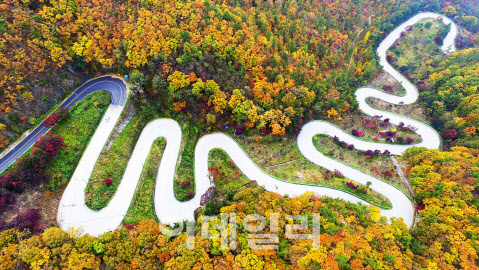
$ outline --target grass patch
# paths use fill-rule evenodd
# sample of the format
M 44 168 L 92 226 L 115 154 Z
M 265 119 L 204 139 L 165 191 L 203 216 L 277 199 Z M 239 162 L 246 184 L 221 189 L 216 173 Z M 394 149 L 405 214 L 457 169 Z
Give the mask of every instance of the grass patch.
M 194 174 L 195 176 L 194 166 L 195 150 L 196 144 L 200 136 L 200 131 L 191 120 L 187 121 L 183 121 L 180 125 L 182 130 L 182 143 L 183 147 L 180 151 L 181 158 L 178 161 L 177 170 L 175 176 L 174 190 L 175 196 L 179 201 L 183 201 L 188 200 L 194 197 L 195 188 L 195 183 Z
M 343 177 L 339 177 L 332 172 L 315 164 L 304 157 L 300 152 L 297 146 L 295 138 L 283 138 L 275 140 L 270 137 L 249 137 L 245 138 L 235 138 L 251 159 L 267 173 L 277 178 L 288 182 L 316 186 L 322 186 L 334 188 L 353 193 L 360 198 L 387 209 L 392 206 L 388 199 L 379 193 L 368 189 L 367 194 L 354 192 L 354 190 L 347 186 L 346 182 L 353 182 L 357 187 L 362 185 Z
M 229 157 L 225 151 L 221 149 L 214 149 L 210 151 L 208 160 L 208 166 L 218 168 L 219 172 L 221 173 L 221 177 L 214 177 L 215 186 L 220 188 L 225 195 L 225 201 L 232 201 L 237 190 L 241 189 L 241 187 L 252 182 L 244 174 L 237 172 L 237 168 L 235 164 L 231 162 Z
M 394 142 L 390 142 L 389 144 L 406 144 L 406 138 L 410 137 L 414 139 L 414 143 L 418 143 L 422 141 L 422 137 L 416 133 L 410 130 L 406 130 L 405 128 L 401 128 L 397 125 L 390 123 L 383 127 L 380 126 L 381 122 L 386 119 L 384 117 L 379 120 L 374 121 L 373 117 L 368 116 L 362 113 L 352 113 L 345 117 L 341 120 L 333 123 L 347 133 L 351 135 L 352 129 L 356 129 L 364 132 L 363 136 L 357 138 L 366 141 L 376 143 L 388 143 L 385 138 L 389 136 L 383 136 L 378 133 L 396 130 L 397 134 L 392 137 L 396 140 Z M 367 127 L 367 123 L 363 124 L 364 120 L 371 121 L 371 127 Z M 387 110 L 391 107 L 380 107 L 379 110 Z M 398 138 L 402 137 L 402 143 L 400 143 Z M 377 99 L 371 98 L 367 100 L 372 100 L 376 101 Z M 376 126 L 379 129 L 375 129 Z
M 419 92 L 423 86 L 419 82 L 428 77 L 434 60 L 439 57 L 444 57 L 440 47 L 435 41 L 435 39 L 439 32 L 446 27 L 436 19 L 428 18 L 420 21 L 412 26 L 411 31 L 404 31 L 404 35 L 400 37 L 400 41 L 395 43 L 386 53 L 393 56 L 391 64 L 413 83 L 418 82 Z M 368 98 L 367 102 L 372 107 L 381 110 L 386 110 L 397 114 L 402 115 L 428 123 L 429 121 L 423 107 L 418 103 L 406 105 L 393 105 L 377 99 L 372 98 Z
M 91 94 L 71 108 L 68 117 L 60 121 L 56 126 L 51 129 L 51 132 L 60 136 L 64 139 L 65 146 L 61 149 L 57 158 L 53 159 L 47 171 L 47 175 L 50 177 L 49 188 L 54 191 L 68 183 L 83 153 L 101 120 L 111 101 L 111 95 L 106 91 L 100 91 Z
M 403 74 L 414 81 L 417 81 L 416 78 L 425 78 L 429 71 L 432 59 L 443 55 L 439 46 L 435 41 L 435 39 L 441 29 L 445 28 L 444 24 L 435 19 L 429 18 L 422 20 L 415 24 L 413 26 L 411 31 L 404 31 L 404 35 L 400 37 L 400 41 L 395 43 L 386 53 L 394 55 L 392 63 L 395 68 L 400 69 Z
M 135 116 L 126 126 L 107 152 L 105 148 L 100 155 L 96 163 L 88 184 L 85 190 L 86 194 L 86 203 L 91 209 L 96 210 L 104 208 L 110 201 L 117 189 L 122 179 L 132 152 L 135 146 L 141 132 L 144 126 L 145 121 L 141 117 Z M 112 179 L 112 184 L 109 186 L 102 181 L 107 178 Z
M 324 135 L 317 135 L 313 137 L 313 143 L 318 151 L 331 158 L 346 164 L 354 168 L 367 174 L 372 175 L 390 184 L 399 188 L 403 191 L 409 194 L 407 186 L 401 179 L 391 159 L 385 155 L 376 155 L 370 158 L 366 158 L 357 154 L 355 150 L 351 150 L 337 145 L 331 137 Z M 387 171 L 391 171 L 392 176 L 387 175 Z M 377 171 L 373 170 L 372 167 L 377 167 Z
M 139 223 L 141 220 L 148 219 L 153 219 L 158 221 L 155 213 L 154 204 L 154 193 L 158 169 L 162 158 L 162 154 L 166 145 L 164 138 L 159 138 L 154 141 L 142 173 L 132 202 L 123 222 L 125 224 Z
M 412 104 L 406 105 L 397 105 L 391 104 L 381 100 L 374 98 L 368 98 L 366 101 L 371 107 L 379 110 L 386 111 L 400 115 L 427 123 L 429 122 L 428 117 L 425 112 L 425 108 L 423 108 L 421 102 L 416 102 Z M 416 140 L 416 136 L 420 138 L 416 133 L 411 132 L 408 136 L 414 138 L 416 143 L 421 141 Z

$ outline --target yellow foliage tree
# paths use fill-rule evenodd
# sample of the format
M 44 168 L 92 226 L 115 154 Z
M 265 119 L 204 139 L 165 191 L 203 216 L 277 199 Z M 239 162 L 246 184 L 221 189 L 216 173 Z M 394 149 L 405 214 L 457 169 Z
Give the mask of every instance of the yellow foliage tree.
M 179 71 L 175 71 L 172 75 L 169 75 L 167 79 L 169 84 L 169 90 L 174 93 L 175 92 L 180 89 L 189 86 L 190 82 L 189 77 L 190 76 Z
M 338 116 L 338 112 L 333 108 L 331 108 L 331 109 L 327 111 L 327 117 L 330 119 L 334 119 Z
M 210 96 L 208 103 L 209 105 L 213 104 L 215 111 L 220 113 L 222 114 L 223 113 L 223 109 L 226 108 L 227 103 L 226 94 L 218 88 L 213 95 Z

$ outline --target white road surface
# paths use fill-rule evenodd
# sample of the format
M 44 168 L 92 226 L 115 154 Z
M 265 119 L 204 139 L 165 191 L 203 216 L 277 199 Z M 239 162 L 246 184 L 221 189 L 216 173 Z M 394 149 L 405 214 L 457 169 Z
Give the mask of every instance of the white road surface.
M 58 222 L 65 231 L 72 227 L 82 228 L 84 233 L 97 236 L 105 232 L 115 230 L 119 226 L 126 215 L 152 144 L 156 138 L 162 137 L 166 138 L 166 147 L 159 167 L 155 189 L 154 202 L 156 214 L 162 223 L 171 224 L 185 220 L 194 220 L 193 211 L 200 206 L 200 198 L 210 186 L 208 175 L 208 155 L 211 150 L 217 148 L 223 149 L 249 179 L 255 180 L 266 189 L 280 194 L 299 195 L 309 191 L 325 196 L 342 199 L 355 203 L 360 202 L 369 206 L 365 201 L 345 192 L 329 188 L 293 184 L 275 178 L 263 172 L 245 153 L 233 139 L 223 133 L 215 133 L 203 136 L 197 143 L 195 151 L 195 171 L 196 195 L 191 201 L 179 202 L 174 196 L 173 189 L 174 177 L 181 141 L 181 129 L 176 121 L 169 119 L 158 119 L 151 122 L 144 128 L 137 142 L 128 164 L 121 183 L 109 204 L 99 211 L 92 211 L 85 203 L 85 189 L 96 162 L 113 129 L 119 118 L 123 107 L 111 105 L 105 114 L 76 169 L 62 197 L 58 212 Z M 338 169 L 348 178 L 362 184 L 372 181 L 371 188 L 387 197 L 393 206 L 392 210 L 382 210 L 381 215 L 388 217 L 401 217 L 410 228 L 413 223 L 415 209 L 408 197 L 397 188 L 323 155 L 314 148 L 312 137 L 317 134 L 336 136 L 362 150 L 388 150 L 394 154 L 399 155 L 413 145 L 400 145 L 382 144 L 363 141 L 348 134 L 333 125 L 323 121 L 314 121 L 304 125 L 297 139 L 299 149 L 305 157 L 320 166 L 332 170 Z M 390 95 L 372 88 L 360 88 L 355 92 L 361 110 L 368 115 L 381 115 L 396 124 L 403 122 L 418 128 L 417 132 L 422 136 L 423 142 L 413 146 L 425 146 L 431 148 L 438 148 L 440 144 L 439 135 L 430 127 L 420 122 L 390 113 L 371 108 L 365 101 L 367 97 L 374 97 L 393 104 L 410 104 L 416 102 L 418 95 L 417 89 L 386 61 L 386 51 L 407 27 L 425 18 L 437 18 L 441 15 L 430 13 L 419 13 L 391 32 L 380 45 L 377 51 L 385 71 L 389 73 L 402 84 L 407 94 L 401 97 Z M 454 39 L 457 32 L 456 26 L 452 24 L 451 30 L 444 41 L 443 52 L 454 51 Z M 452 21 L 443 16 L 443 21 L 448 25 Z

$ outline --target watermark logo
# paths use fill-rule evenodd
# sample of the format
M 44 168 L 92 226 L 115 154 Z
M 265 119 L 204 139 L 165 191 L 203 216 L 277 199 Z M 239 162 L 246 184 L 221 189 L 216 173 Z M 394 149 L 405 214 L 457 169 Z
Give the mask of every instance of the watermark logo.
M 241 225 L 244 230 L 248 232 L 248 245 L 251 250 L 277 250 L 279 246 L 279 213 L 271 213 L 269 216 L 269 232 L 264 231 L 268 223 L 267 219 L 263 216 L 258 214 L 247 215 L 243 220 Z M 201 216 L 199 236 L 205 239 L 219 239 L 221 250 L 236 250 L 237 240 L 238 218 L 236 213 L 223 213 L 218 216 Z M 285 238 L 293 240 L 300 239 L 305 239 L 312 240 L 312 249 L 320 249 L 320 214 L 316 213 L 311 216 L 305 215 L 284 215 L 285 224 L 284 229 Z M 188 221 L 180 224 L 177 228 L 169 228 L 160 224 L 160 231 L 166 236 L 172 237 L 177 236 L 184 231 L 186 226 L 186 249 L 193 250 L 195 246 L 195 222 Z M 303 233 L 306 231 L 311 231 L 311 233 Z

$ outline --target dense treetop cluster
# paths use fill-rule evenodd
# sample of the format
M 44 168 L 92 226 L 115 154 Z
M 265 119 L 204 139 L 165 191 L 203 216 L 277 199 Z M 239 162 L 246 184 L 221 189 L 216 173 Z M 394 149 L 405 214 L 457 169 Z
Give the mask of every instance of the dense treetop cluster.
M 474 31 L 477 23 L 471 13 L 477 12 L 472 1 L 462 1 L 458 4 L 434 1 L 241 1 L 221 2 L 213 1 L 120 1 L 109 0 L 87 1 L 29 1 L 7 0 L 0 5 L 0 76 L 0 111 L 7 113 L 21 113 L 15 111 L 16 99 L 32 100 L 32 96 L 27 83 L 55 76 L 55 70 L 72 66 L 95 75 L 110 72 L 131 74 L 132 88 L 142 102 L 162 102 L 164 110 L 191 112 L 199 116 L 199 122 L 209 126 L 230 123 L 249 129 L 255 127 L 278 135 L 299 130 L 301 124 L 312 117 L 332 110 L 341 113 L 355 108 L 354 89 L 373 76 L 376 66 L 374 48 L 395 25 L 423 9 L 441 11 L 446 8 L 455 10 L 450 15 Z

